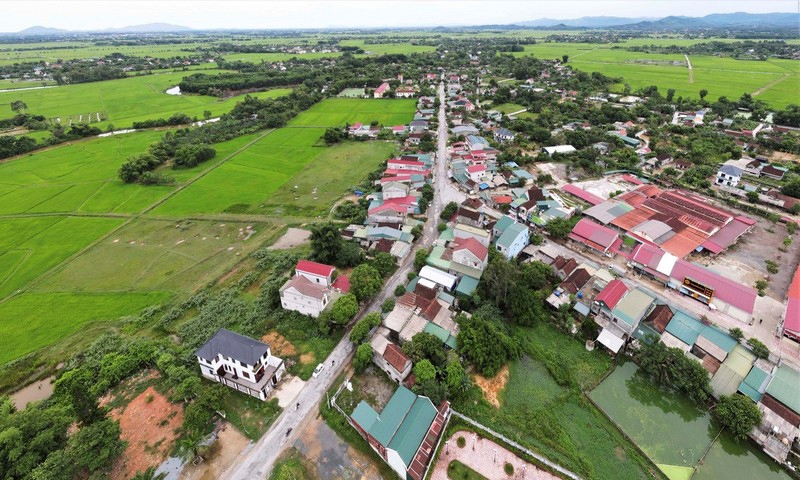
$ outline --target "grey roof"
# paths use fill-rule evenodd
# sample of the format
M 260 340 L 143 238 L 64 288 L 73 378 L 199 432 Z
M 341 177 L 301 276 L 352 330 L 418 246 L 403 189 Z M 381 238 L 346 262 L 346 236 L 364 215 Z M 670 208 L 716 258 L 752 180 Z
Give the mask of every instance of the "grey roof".
M 741 177 L 743 170 L 735 166 L 731 165 L 723 165 L 719 168 L 719 172 L 725 174 L 736 177 Z
M 269 350 L 269 346 L 264 343 L 223 328 L 218 331 L 215 335 L 196 351 L 195 355 L 208 360 L 215 358 L 220 354 L 225 357 L 229 357 L 247 365 L 255 365 L 261 357 L 265 355 Z
M 495 131 L 495 135 L 499 136 L 512 137 L 514 136 L 514 133 L 509 130 L 505 128 L 501 128 Z

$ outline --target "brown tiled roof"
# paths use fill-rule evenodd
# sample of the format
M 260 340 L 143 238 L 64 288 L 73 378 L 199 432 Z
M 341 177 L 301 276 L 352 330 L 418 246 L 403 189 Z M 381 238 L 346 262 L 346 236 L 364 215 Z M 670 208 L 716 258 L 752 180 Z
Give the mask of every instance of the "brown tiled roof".
M 434 301 L 430 301 L 429 305 L 421 311 L 421 316 L 427 319 L 427 320 L 432 321 L 436 316 L 442 308 L 441 304 L 437 301 L 433 300 Z
M 459 208 L 458 212 L 458 216 L 462 216 L 472 220 L 476 221 L 480 220 L 481 214 L 480 212 L 466 208 Z
M 429 300 L 435 299 L 438 293 L 436 289 L 429 288 L 417 283 L 414 292 L 418 298 L 423 298 Z M 419 299 L 417 305 L 420 306 Z
M 552 262 L 552 266 L 556 271 L 561 270 L 561 269 L 566 263 L 566 259 L 562 256 L 560 255 L 555 258 L 553 264 Z
M 537 187 L 534 187 L 528 190 L 528 194 L 529 200 L 535 201 L 544 200 L 545 200 L 545 197 L 542 189 Z
M 393 368 L 399 372 L 402 372 L 410 361 L 408 357 L 406 357 L 398 346 L 393 343 L 388 343 L 383 353 L 383 357 Z
M 644 321 L 649 324 L 660 333 L 664 332 L 667 325 L 673 317 L 673 313 L 668 305 L 661 304 L 656 306 L 650 314 L 646 317 Z
M 379 239 L 373 243 L 374 249 L 378 252 L 390 253 L 391 249 L 395 242 L 393 240 L 385 239 Z
M 578 264 L 576 260 L 574 258 L 570 258 L 566 261 L 565 265 L 559 270 L 563 270 L 563 271 L 565 275 L 569 275 L 574 271 Z
M 477 210 L 481 208 L 483 206 L 483 202 L 479 199 L 475 198 L 468 198 L 462 202 L 461 205 L 465 207 L 473 210 Z
M 585 269 L 579 268 L 574 270 L 560 286 L 566 290 L 573 294 L 577 293 L 588 281 L 591 277 L 591 274 Z

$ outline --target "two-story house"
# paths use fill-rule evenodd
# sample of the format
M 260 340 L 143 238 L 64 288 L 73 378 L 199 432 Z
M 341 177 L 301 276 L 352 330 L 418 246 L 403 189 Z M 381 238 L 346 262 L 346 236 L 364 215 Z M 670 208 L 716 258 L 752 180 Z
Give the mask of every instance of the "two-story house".
M 336 267 L 307 260 L 301 260 L 296 264 L 295 271 L 295 275 L 303 276 L 313 283 L 326 287 L 330 287 L 333 282 L 333 275 Z
M 287 310 L 292 310 L 304 314 L 309 315 L 315 318 L 327 307 L 331 300 L 331 292 L 330 288 L 319 283 L 314 283 L 303 275 L 296 275 L 287 281 L 280 289 L 281 307 Z
M 285 372 L 285 365 L 282 359 L 272 356 L 269 345 L 225 329 L 220 329 L 202 346 L 195 352 L 203 377 L 265 401 L 271 391 L 278 383 Z
M 504 255 L 508 259 L 512 259 L 516 257 L 529 242 L 529 230 L 526 225 L 519 223 L 513 223 L 504 230 L 500 237 L 495 239 L 495 244 L 496 250 Z

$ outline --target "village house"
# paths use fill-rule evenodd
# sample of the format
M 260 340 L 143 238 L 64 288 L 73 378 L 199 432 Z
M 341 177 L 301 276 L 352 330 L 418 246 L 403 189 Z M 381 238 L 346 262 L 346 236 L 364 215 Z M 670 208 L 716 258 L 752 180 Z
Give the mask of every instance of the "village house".
M 486 247 L 490 244 L 490 233 L 483 229 L 459 223 L 454 226 L 453 231 L 454 237 L 460 239 L 473 238 Z
M 500 252 L 508 259 L 514 259 L 519 253 L 529 242 L 529 230 L 524 224 L 515 222 L 511 217 L 505 216 L 498 220 L 493 229 L 496 250 Z
M 370 342 L 373 352 L 373 362 L 382 370 L 394 381 L 401 384 L 409 375 L 412 369 L 412 362 L 402 351 L 400 347 L 388 339 L 388 329 L 380 326 L 375 335 L 371 338 Z
M 331 299 L 331 290 L 319 284 L 314 283 L 302 275 L 297 275 L 286 281 L 286 282 L 280 289 L 281 304 L 283 309 L 296 311 L 303 314 L 309 315 L 315 318 L 327 307 Z
M 358 404 L 349 419 L 350 423 L 369 444 L 373 449 L 402 479 L 419 480 L 423 479 L 435 450 L 440 436 L 444 430 L 451 413 L 450 404 L 446 401 L 437 407 L 426 397 L 417 395 L 401 385 L 379 414 L 363 400 Z
M 375 89 L 373 96 L 375 98 L 383 98 L 383 97 L 390 88 L 389 84 L 385 82 Z
M 515 137 L 515 134 L 509 130 L 505 128 L 497 128 L 494 133 L 494 139 L 499 142 L 513 141 Z
M 284 361 L 278 357 L 272 356 L 269 345 L 225 329 L 220 329 L 202 346 L 195 352 L 203 377 L 265 401 L 273 388 L 278 384 L 286 370 Z
M 395 96 L 398 98 L 413 98 L 416 94 L 416 90 L 412 87 L 398 87 L 395 91 Z
M 555 154 L 568 154 L 573 153 L 577 151 L 572 145 L 559 145 L 555 146 L 543 147 L 541 150 L 551 157 Z

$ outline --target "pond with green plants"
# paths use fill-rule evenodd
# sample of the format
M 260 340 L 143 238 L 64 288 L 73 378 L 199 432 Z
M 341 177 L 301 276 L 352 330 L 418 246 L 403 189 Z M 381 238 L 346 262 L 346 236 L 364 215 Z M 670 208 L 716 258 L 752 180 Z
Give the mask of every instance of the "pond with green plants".
M 767 480 L 789 480 L 790 476 L 753 444 L 745 441 L 736 443 L 727 432 L 723 432 L 707 411 L 699 408 L 685 396 L 659 387 L 642 374 L 632 361 L 619 366 L 597 387 L 590 393 L 590 397 L 650 458 L 671 480 L 716 480 L 740 478 Z

